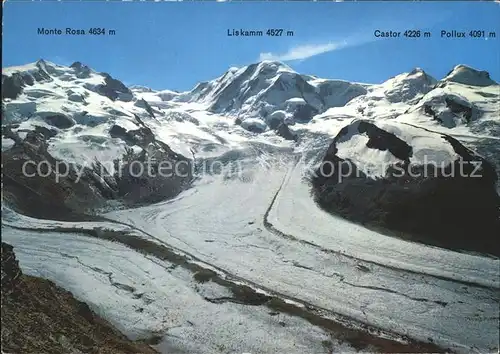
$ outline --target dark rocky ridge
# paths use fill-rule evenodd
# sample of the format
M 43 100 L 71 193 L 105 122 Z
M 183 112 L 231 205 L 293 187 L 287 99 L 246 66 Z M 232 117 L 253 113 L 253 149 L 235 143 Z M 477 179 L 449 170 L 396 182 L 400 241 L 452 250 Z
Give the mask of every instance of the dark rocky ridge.
M 1 305 L 2 325 L 1 332 L 2 352 L 15 353 L 40 353 L 55 354 L 78 353 L 104 353 L 108 354 L 123 353 L 138 353 L 151 354 L 158 352 L 144 343 L 131 341 L 92 311 L 88 305 L 75 299 L 71 293 L 59 287 L 50 281 L 43 279 L 25 275 L 21 271 L 12 246 L 1 242 L 1 272 L 2 280 Z
M 70 128 L 76 124 L 74 120 L 70 117 L 64 114 L 60 113 L 45 116 L 44 119 L 47 123 L 57 128 L 62 129 L 66 129 Z
M 19 74 L 15 73 L 14 75 L 8 76 L 2 74 L 2 100 L 6 99 L 6 98 L 10 99 L 14 99 L 18 97 L 22 93 L 22 89 L 25 84 L 23 77 Z
M 27 86 L 31 86 L 36 82 L 49 82 L 54 80 L 51 75 L 56 75 L 57 71 L 42 59 L 35 63 L 35 68 L 22 72 L 15 72 L 10 75 L 2 74 L 2 100 L 7 99 L 15 99 L 23 92 L 23 88 Z M 96 92 L 114 101 L 119 98 L 123 100 L 131 100 L 133 95 L 130 89 L 120 81 L 114 78 L 107 73 L 99 73 L 104 79 L 104 83 L 96 86 Z M 75 62 L 70 66 L 74 71 L 76 78 L 88 78 L 93 71 L 87 66 L 79 62 Z
M 11 149 L 2 152 L 3 172 L 3 185 L 4 201 L 16 210 L 29 216 L 51 219 L 49 218 L 75 219 L 77 214 L 93 208 L 102 207 L 106 199 L 101 192 L 105 187 L 89 169 L 79 181 L 76 169 L 67 169 L 67 165 L 56 159 L 47 152 L 47 143 L 41 133 L 33 131 L 27 133 L 26 138 L 22 139 L 8 128 L 4 127 L 2 132 L 5 137 L 14 136 L 15 144 Z M 47 177 L 41 177 L 36 168 L 39 164 L 41 174 L 48 174 Z M 56 169 L 59 169 L 59 180 L 56 181 Z
M 152 131 L 139 116 L 135 115 L 138 128 L 128 131 L 117 125 L 112 127 L 109 134 L 113 137 L 123 140 L 130 146 L 140 147 L 139 153 L 130 149 L 120 158 L 114 161 L 115 173 L 109 173 L 110 167 L 96 160 L 91 166 L 78 166 L 56 159 L 47 152 L 48 140 L 58 134 L 58 130 L 37 126 L 34 130 L 12 131 L 19 126 L 3 125 L 2 135 L 13 140 L 15 145 L 6 151 L 2 151 L 4 166 L 4 201 L 21 213 L 34 217 L 62 219 L 80 219 L 82 213 L 90 213 L 101 208 L 109 206 L 110 201 L 115 200 L 128 206 L 133 206 L 157 202 L 174 196 L 189 186 L 192 179 L 191 161 L 183 156 L 174 152 L 168 145 L 157 139 Z M 58 75 L 57 68 L 40 59 L 30 70 L 2 76 L 3 98 L 16 98 L 22 91 L 25 86 L 32 85 L 36 81 L 52 81 L 51 75 Z M 71 65 L 77 78 L 87 78 L 91 73 L 104 76 L 104 83 L 96 87 L 97 92 L 112 100 L 133 98 L 132 92 L 120 81 L 105 73 L 98 74 L 82 63 L 76 62 Z M 61 112 L 42 116 L 44 121 L 56 128 L 63 130 L 73 127 L 77 122 L 71 117 Z M 158 174 L 160 164 L 181 165 L 180 172 L 182 176 L 172 173 L 167 176 Z M 40 164 L 45 167 L 43 172 L 53 171 L 46 177 L 40 177 L 33 167 Z M 150 104 L 143 100 L 144 109 L 151 118 L 156 118 Z M 68 173 L 57 180 L 54 172 L 58 167 L 64 169 L 63 173 Z M 145 172 L 139 176 L 137 171 L 131 170 L 134 165 L 144 167 Z M 30 163 L 26 172 L 37 176 L 28 178 L 23 170 L 24 163 Z M 18 135 L 22 132 L 27 133 L 25 140 Z M 86 125 L 93 126 L 100 123 L 91 124 L 89 120 Z M 77 178 L 80 170 L 82 178 Z M 82 117 L 88 113 L 83 110 Z
M 460 103 L 448 97 L 445 98 L 446 105 L 450 110 L 452 112 L 458 115 L 463 115 L 467 122 L 468 123 L 470 122 L 473 116 L 473 108 Z
M 89 67 L 77 61 L 70 65 L 70 67 L 74 69 L 78 78 L 87 78 L 90 76 L 91 70 Z
M 134 154 L 130 149 L 115 166 L 117 173 L 116 179 L 120 198 L 129 205 L 136 205 L 154 203 L 174 196 L 190 186 L 193 179 L 192 161 L 180 154 L 174 152 L 168 145 L 157 139 L 151 130 L 139 117 L 135 116 L 140 129 L 126 131 L 124 128 L 116 125 L 112 128 L 116 137 L 123 139 L 127 144 L 141 147 L 143 151 Z M 141 173 L 140 168 L 144 168 L 145 172 Z
M 318 114 L 319 112 L 320 111 L 309 104 L 305 104 L 303 105 L 299 105 L 296 109 L 293 114 L 293 117 L 294 121 L 301 123 L 306 123 L 310 121 L 314 115 Z
M 246 126 L 246 130 L 248 130 L 250 132 L 260 134 L 258 133 L 263 133 L 265 130 L 266 129 L 259 126 L 260 125 L 253 124 L 249 124 Z
M 280 123 L 276 128 L 275 130 L 276 134 L 282 137 L 287 140 L 291 140 L 296 141 L 298 140 L 298 135 L 290 130 L 290 128 L 284 123 Z
M 140 101 L 151 118 L 156 119 L 156 117 L 152 108 L 150 105 L 146 100 L 142 99 Z
M 496 192 L 497 175 L 491 164 L 465 147 L 455 139 L 447 135 L 442 136 L 464 160 L 471 163 L 460 166 L 458 161 L 435 173 L 425 175 L 424 170 L 433 171 L 431 166 L 417 166 L 407 164 L 413 150 L 405 141 L 367 121 L 359 123 L 357 134 L 365 134 L 370 138 L 366 147 L 390 152 L 405 162 L 388 170 L 384 178 L 372 179 L 363 173 L 362 168 L 351 161 L 337 156 L 337 143 L 347 133 L 347 126 L 336 136 L 323 159 L 323 170 L 318 169 L 312 180 L 313 194 L 319 206 L 328 211 L 366 225 L 391 232 L 395 231 L 398 235 L 412 240 L 449 248 L 476 251 L 500 255 L 498 248 L 500 232 L 500 198 Z M 475 163 L 480 163 L 482 167 L 481 178 L 468 177 L 475 169 Z M 458 174 L 449 178 L 452 169 L 458 172 L 462 167 L 465 178 Z M 332 172 L 328 167 L 332 164 L 338 168 Z M 340 178 L 339 172 L 345 176 L 351 171 L 349 176 Z
M 475 105 L 464 98 L 454 94 L 448 93 L 444 95 L 433 97 L 422 105 L 421 110 L 423 114 L 430 116 L 444 126 L 451 128 L 456 126 L 455 120 L 464 124 L 468 124 L 480 118 L 481 112 Z

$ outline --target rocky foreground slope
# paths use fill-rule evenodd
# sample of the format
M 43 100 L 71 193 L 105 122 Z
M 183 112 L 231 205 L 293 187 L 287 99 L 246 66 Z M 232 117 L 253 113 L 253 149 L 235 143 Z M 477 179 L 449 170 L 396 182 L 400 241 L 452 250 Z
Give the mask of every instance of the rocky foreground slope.
M 1 302 L 2 327 L 1 332 L 2 352 L 9 353 L 46 353 L 55 354 L 104 353 L 108 354 L 123 353 L 138 353 L 150 354 L 158 352 L 145 343 L 133 342 L 129 340 L 89 308 L 86 304 L 75 299 L 71 293 L 57 286 L 51 281 L 31 276 L 24 275 L 20 269 L 12 246 L 3 242 L 1 246 L 1 270 L 2 283 Z
M 124 84 L 105 73 L 98 74 L 80 63 L 76 63 L 65 70 L 42 60 L 10 75 L 3 75 L 3 101 L 2 141 L 10 140 L 12 144 L 1 152 L 4 163 L 4 202 L 28 215 L 37 217 L 65 219 L 105 207 L 111 200 L 129 206 L 153 203 L 176 195 L 189 186 L 192 179 L 191 160 L 172 150 L 169 145 L 158 139 L 149 127 L 139 115 L 131 111 L 127 127 L 113 123 L 112 115 L 120 115 L 116 110 L 103 117 L 101 112 L 91 114 L 91 110 L 107 109 L 105 102 L 119 100 L 132 101 L 133 94 Z M 91 134 L 92 128 L 105 124 L 110 145 L 118 147 L 117 153 L 107 159 L 95 155 L 85 159 L 86 152 L 94 150 L 101 151 L 106 149 L 102 145 L 104 137 Z M 76 139 L 86 145 L 81 149 L 76 149 L 69 160 L 64 154 L 65 148 L 53 140 L 57 139 L 74 140 L 69 135 L 83 133 Z M 180 173 L 166 176 L 148 171 L 157 171 L 160 163 L 178 165 Z M 68 97 L 62 97 L 57 89 L 53 91 L 47 89 L 57 80 L 71 83 L 65 93 Z M 144 106 L 140 110 L 143 117 L 154 119 L 154 113 L 146 102 L 142 100 Z M 88 108 L 87 96 L 105 100 Z M 21 95 L 26 96 L 27 100 L 15 101 Z M 146 169 L 148 173 L 141 173 L 140 168 Z

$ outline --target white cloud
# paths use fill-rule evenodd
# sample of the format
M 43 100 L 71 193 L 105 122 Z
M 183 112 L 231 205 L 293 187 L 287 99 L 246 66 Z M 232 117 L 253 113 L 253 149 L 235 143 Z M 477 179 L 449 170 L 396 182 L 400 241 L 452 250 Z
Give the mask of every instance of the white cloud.
M 304 60 L 315 56 L 333 51 L 347 46 L 347 42 L 330 42 L 322 44 L 302 45 L 296 46 L 291 48 L 286 52 L 281 54 L 273 53 L 261 53 L 259 57 L 259 61 L 266 60 L 289 61 L 300 60 Z

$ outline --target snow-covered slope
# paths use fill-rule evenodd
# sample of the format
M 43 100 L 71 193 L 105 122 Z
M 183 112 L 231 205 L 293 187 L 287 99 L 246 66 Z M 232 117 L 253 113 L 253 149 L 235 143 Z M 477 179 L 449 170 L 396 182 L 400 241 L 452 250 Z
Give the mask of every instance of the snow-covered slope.
M 479 72 L 472 69 L 466 70 L 464 75 L 457 75 L 464 72 L 464 65 L 457 65 L 447 77 L 442 80 L 437 81 L 422 70 L 418 68 L 409 73 L 399 75 L 379 85 L 369 85 L 367 94 L 355 98 L 342 107 L 333 108 L 315 117 L 316 121 L 339 117 L 366 118 L 379 120 L 384 119 L 396 119 L 423 126 L 433 128 L 437 125 L 441 125 L 447 128 L 452 128 L 469 124 L 473 125 L 475 120 L 493 120 L 499 123 L 498 106 L 500 94 L 500 86 L 490 79 L 485 83 L 486 72 Z M 460 130 L 464 133 L 468 128 Z M 460 77 L 460 81 L 453 78 Z M 472 111 L 468 113 L 468 107 Z
M 232 119 L 210 114 L 202 110 L 192 110 L 199 105 L 182 105 L 167 101 L 179 94 L 168 90 L 157 92 L 150 89 L 136 87 L 129 90 L 119 81 L 97 72 L 78 63 L 67 67 L 44 61 L 24 66 L 8 68 L 3 71 L 3 82 L 11 86 L 4 90 L 3 109 L 3 124 L 10 124 L 16 132 L 22 132 L 38 126 L 53 130 L 57 133 L 50 141 L 49 151 L 55 156 L 72 162 L 89 163 L 95 159 L 111 161 L 125 152 L 126 143 L 110 136 L 109 132 L 113 125 L 118 125 L 126 130 L 137 129 L 136 115 L 146 122 L 157 137 L 171 146 L 175 151 L 191 157 L 191 148 L 201 155 L 227 151 L 229 148 L 237 146 L 247 133 L 244 129 L 235 125 Z M 3 145 L 8 148 L 10 141 L 3 139 Z M 199 150 L 204 145 L 211 145 L 210 149 Z
M 395 119 L 433 129 L 457 127 L 457 134 L 484 134 L 490 136 L 497 132 L 500 87 L 490 79 L 486 80 L 487 74 L 458 64 L 446 78 L 438 82 L 419 67 L 408 73 L 398 75 L 379 85 L 370 85 L 323 79 L 297 73 L 280 62 L 266 61 L 239 68 L 232 68 L 219 78 L 199 84 L 191 91 L 180 93 L 168 90 L 157 91 L 141 86 L 126 87 L 119 81 L 104 73 L 100 73 L 77 62 L 69 68 L 41 60 L 37 63 L 3 69 L 2 79 L 5 87 L 3 91 L 4 123 L 17 123 L 21 132 L 36 125 L 57 129 L 58 133 L 51 142 L 59 147 L 50 151 L 57 155 L 75 159 L 79 151 L 85 150 L 86 159 L 91 160 L 95 157 L 108 159 L 123 152 L 124 144 L 109 137 L 108 131 L 115 123 L 126 129 L 135 129 L 134 114 L 145 119 L 158 137 L 182 154 L 191 155 L 191 148 L 199 149 L 200 142 L 210 144 L 214 153 L 226 151 L 249 138 L 277 143 L 283 140 L 272 131 L 282 122 L 296 130 L 335 134 L 352 118 Z M 257 136 L 248 132 L 263 132 L 269 136 Z M 2 140 L 3 146 L 9 146 L 10 142 Z

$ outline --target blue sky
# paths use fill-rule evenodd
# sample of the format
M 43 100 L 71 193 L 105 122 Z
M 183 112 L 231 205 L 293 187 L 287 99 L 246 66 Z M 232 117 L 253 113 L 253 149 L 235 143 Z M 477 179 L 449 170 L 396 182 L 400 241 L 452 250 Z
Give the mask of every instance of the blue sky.
M 3 67 L 28 63 L 42 58 L 66 65 L 78 60 L 98 71 L 108 72 L 128 84 L 138 84 L 160 89 L 189 90 L 198 82 L 216 78 L 232 66 L 244 66 L 263 58 L 281 59 L 300 73 L 360 82 L 377 83 L 418 66 L 437 78 L 442 78 L 455 64 L 466 64 L 489 72 L 494 80 L 500 80 L 500 4 L 491 2 L 253 2 L 129 2 L 22 2 L 8 1 L 4 6 L 3 49 Z M 116 30 L 115 36 L 44 36 L 36 34 L 39 27 L 64 29 L 68 27 L 87 30 L 94 27 Z M 271 28 L 280 28 L 294 31 L 294 37 L 227 37 L 227 29 L 264 30 Z M 453 30 L 468 31 L 473 30 L 496 31 L 496 39 L 440 39 L 440 30 Z M 414 29 L 432 32 L 432 38 L 413 39 L 409 38 L 377 39 L 374 35 L 375 29 L 399 31 Z

